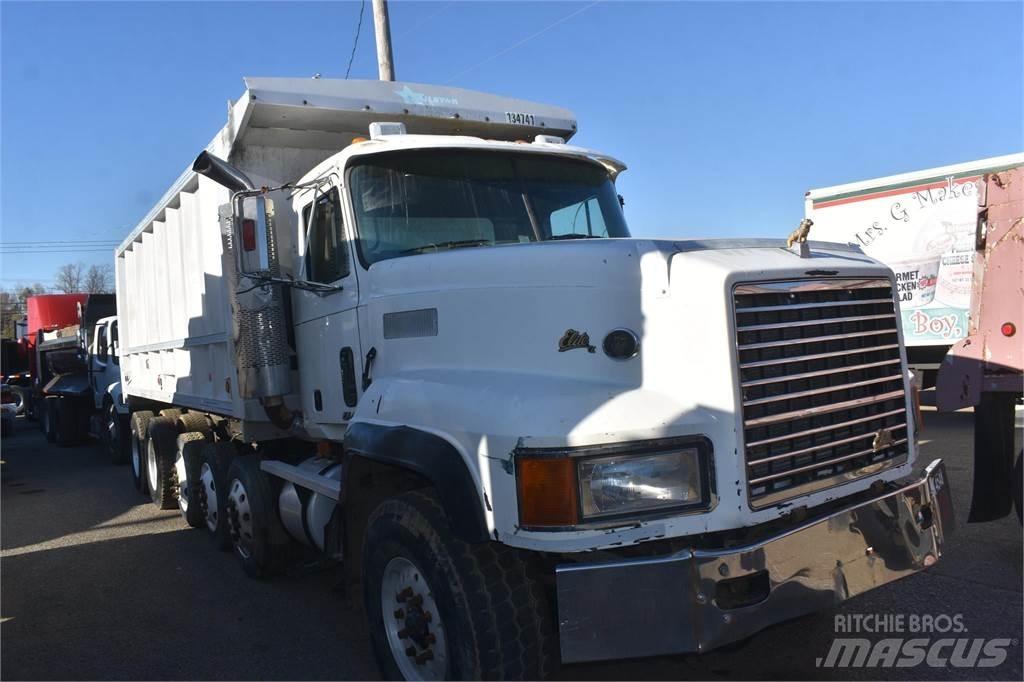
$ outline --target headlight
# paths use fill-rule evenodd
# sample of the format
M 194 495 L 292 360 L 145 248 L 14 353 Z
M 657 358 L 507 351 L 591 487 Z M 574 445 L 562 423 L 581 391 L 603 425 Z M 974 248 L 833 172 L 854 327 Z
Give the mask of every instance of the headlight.
M 686 437 L 574 448 L 522 449 L 515 454 L 520 526 L 529 529 L 569 530 L 592 522 L 601 523 L 681 510 L 706 510 L 714 503 L 711 441 L 701 436 Z
M 678 451 L 646 455 L 622 455 L 590 458 L 579 461 L 578 470 L 581 509 L 584 519 L 635 512 L 648 512 L 663 508 L 679 507 L 702 502 L 700 458 L 696 447 Z

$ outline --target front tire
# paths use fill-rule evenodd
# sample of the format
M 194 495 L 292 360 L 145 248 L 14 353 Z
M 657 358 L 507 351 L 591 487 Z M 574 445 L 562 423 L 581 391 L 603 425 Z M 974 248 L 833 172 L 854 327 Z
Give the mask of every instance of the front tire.
M 130 436 L 129 469 L 135 489 L 144 494 L 148 491 L 146 480 L 146 457 L 149 422 L 156 416 L 150 411 L 138 411 L 131 414 L 130 422 Z
M 113 403 L 110 402 L 106 404 L 103 440 L 112 464 L 119 465 L 127 463 L 129 459 L 131 447 L 130 440 L 128 433 L 129 426 L 127 417 L 119 413 Z
M 383 676 L 387 679 L 541 679 L 552 673 L 557 665 L 557 642 L 552 611 L 528 555 L 498 543 L 468 544 L 455 536 L 435 494 L 417 490 L 383 502 L 371 513 L 364 542 L 363 567 L 364 600 L 374 651 Z
M 159 509 L 177 509 L 177 478 L 174 465 L 177 448 L 177 429 L 174 419 L 163 416 L 150 419 L 146 453 L 146 465 L 147 481 L 151 499 Z

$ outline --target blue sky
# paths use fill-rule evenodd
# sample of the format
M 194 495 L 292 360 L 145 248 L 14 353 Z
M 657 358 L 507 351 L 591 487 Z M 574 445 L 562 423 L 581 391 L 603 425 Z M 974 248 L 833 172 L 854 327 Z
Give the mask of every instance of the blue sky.
M 398 80 L 449 84 L 564 105 L 576 112 L 581 126 L 575 142 L 616 155 L 631 167 L 618 181 L 634 236 L 785 236 L 802 216 L 804 191 L 811 188 L 1021 151 L 1024 119 L 1024 20 L 1021 3 L 882 3 L 402 2 L 391 0 L 391 20 Z M 0 127 L 0 238 L 4 243 L 46 241 L 62 253 L 0 255 L 0 285 L 50 280 L 59 264 L 113 262 L 103 242 L 121 240 L 225 121 L 226 101 L 241 95 L 243 75 L 343 77 L 351 49 L 360 3 L 2 3 L 0 7 Z M 377 77 L 369 2 L 352 69 L 352 78 Z

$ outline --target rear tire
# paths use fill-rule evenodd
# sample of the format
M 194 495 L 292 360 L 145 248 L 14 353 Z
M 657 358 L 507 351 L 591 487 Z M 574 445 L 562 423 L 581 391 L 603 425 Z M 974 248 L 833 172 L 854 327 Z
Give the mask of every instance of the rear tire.
M 235 455 L 234 446 L 227 440 L 217 442 L 205 442 L 201 448 L 201 460 L 198 478 L 197 498 L 205 529 L 218 550 L 230 549 L 231 543 L 228 525 L 226 506 L 227 477 L 230 464 Z
M 266 578 L 280 573 L 284 566 L 285 554 L 289 543 L 287 535 L 277 516 L 276 504 L 277 500 L 271 480 L 260 468 L 259 459 L 254 455 L 235 457 L 229 469 L 226 505 L 228 528 L 235 553 L 239 558 L 247 575 L 256 578 Z
M 145 494 L 147 489 L 145 465 L 146 459 L 148 431 L 149 422 L 155 417 L 153 411 L 138 411 L 133 413 L 130 418 L 130 430 L 129 469 L 135 489 Z
M 205 414 L 198 412 L 186 412 L 177 417 L 177 425 L 181 433 L 197 432 L 207 439 L 212 438 L 212 429 L 209 420 Z
M 456 537 L 435 494 L 417 490 L 382 502 L 370 515 L 363 550 L 364 601 L 375 654 L 384 679 L 542 679 L 554 672 L 558 659 L 553 613 L 528 554 L 497 543 L 469 544 Z
M 18 415 L 25 413 L 27 401 L 26 400 L 26 393 L 23 387 L 17 386 L 9 386 L 10 389 L 15 399 L 16 413 Z
M 81 438 L 81 434 L 79 430 L 80 416 L 75 402 L 69 398 L 59 397 L 56 401 L 55 413 L 56 417 L 54 428 L 55 432 L 55 442 L 62 447 L 68 447 L 77 444 Z
M 177 478 L 174 465 L 177 447 L 177 428 L 174 420 L 168 417 L 160 416 L 149 421 L 149 432 L 147 441 L 146 460 L 147 483 L 151 499 L 159 509 L 177 509 Z
M 202 508 L 198 502 L 199 474 L 202 462 L 202 452 L 205 441 L 203 434 L 198 432 L 191 432 L 178 435 L 175 468 L 178 487 L 177 499 L 179 508 L 187 524 L 193 528 L 202 528 L 205 524 Z
M 56 404 L 59 399 L 54 396 L 46 396 L 42 402 L 42 418 L 40 424 L 41 428 L 48 443 L 56 443 Z
M 1019 523 L 1024 523 L 1024 516 L 1022 516 L 1022 497 L 1024 497 L 1024 470 L 1022 470 L 1022 460 L 1024 460 L 1024 450 L 1018 454 L 1013 474 L 1014 478 L 1013 489 L 1014 506 L 1018 517 Z

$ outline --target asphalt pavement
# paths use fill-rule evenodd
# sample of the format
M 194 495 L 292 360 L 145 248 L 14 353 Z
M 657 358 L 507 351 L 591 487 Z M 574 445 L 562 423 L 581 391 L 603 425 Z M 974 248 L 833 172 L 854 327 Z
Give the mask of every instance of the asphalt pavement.
M 97 446 L 62 448 L 46 443 L 34 424 L 19 419 L 14 433 L 3 435 L 0 474 L 0 679 L 198 679 L 202 680 L 373 679 L 377 677 L 362 616 L 331 566 L 299 562 L 285 575 L 267 582 L 246 579 L 232 554 L 214 550 L 204 532 L 189 529 L 175 511 L 160 511 L 132 488 L 127 468 L 110 466 Z M 958 526 L 938 564 L 925 571 L 851 600 L 836 609 L 774 626 L 741 645 L 708 654 L 563 667 L 561 679 L 1022 679 L 1022 538 L 1017 516 L 986 524 L 965 524 L 971 484 L 971 413 L 944 415 L 926 412 L 920 464 L 942 456 L 953 486 Z M 860 634 L 870 639 L 915 637 L 1005 640 L 1006 661 L 995 667 L 928 666 L 927 662 L 908 667 L 819 667 L 836 637 L 836 623 L 862 616 L 874 619 L 903 614 L 904 623 L 931 618 L 938 626 L 957 617 L 965 632 L 917 634 Z

